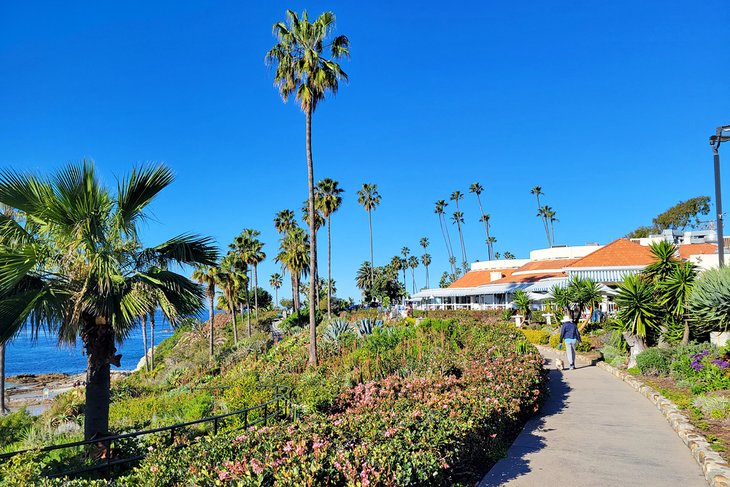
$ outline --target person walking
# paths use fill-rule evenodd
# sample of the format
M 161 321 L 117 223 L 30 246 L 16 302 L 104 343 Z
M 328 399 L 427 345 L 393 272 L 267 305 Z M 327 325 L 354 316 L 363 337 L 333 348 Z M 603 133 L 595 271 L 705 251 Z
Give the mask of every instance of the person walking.
M 566 312 L 563 316 L 560 334 L 560 348 L 562 348 L 562 344 L 565 343 L 566 353 L 569 369 L 571 370 L 575 369 L 576 343 L 581 343 L 581 337 L 577 325 L 571 321 L 570 315 Z

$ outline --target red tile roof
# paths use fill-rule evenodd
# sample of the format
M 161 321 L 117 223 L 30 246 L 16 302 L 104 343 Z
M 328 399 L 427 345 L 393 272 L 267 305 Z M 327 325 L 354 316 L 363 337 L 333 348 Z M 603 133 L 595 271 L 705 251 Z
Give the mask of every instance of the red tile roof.
M 692 255 L 716 254 L 718 250 L 716 244 L 710 243 L 698 243 L 696 244 L 689 244 L 679 245 L 679 251 L 681 259 L 688 259 Z
M 490 284 L 524 283 L 536 282 L 543 279 L 564 277 L 567 275 L 563 272 L 545 272 L 537 274 L 513 275 L 491 282 Z
M 627 239 L 621 238 L 597 250 L 578 260 L 567 267 L 578 268 L 607 267 L 636 266 L 644 266 L 649 264 L 655 260 L 650 251 L 649 247 L 640 245 Z
M 570 259 L 555 259 L 529 262 L 514 271 L 520 274 L 524 272 L 536 273 L 555 270 L 556 269 L 562 269 L 570 265 L 578 260 L 577 258 Z
M 516 269 L 499 269 L 497 270 L 486 270 L 470 271 L 462 276 L 449 286 L 449 288 L 466 288 L 489 284 L 496 281 L 491 281 L 491 272 L 498 272 L 507 277 L 511 275 Z

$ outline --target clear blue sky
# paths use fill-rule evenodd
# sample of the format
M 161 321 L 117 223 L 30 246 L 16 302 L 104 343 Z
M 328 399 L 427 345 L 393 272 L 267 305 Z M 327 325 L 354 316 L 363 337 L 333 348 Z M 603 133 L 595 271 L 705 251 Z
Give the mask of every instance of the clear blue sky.
M 211 235 L 224 247 L 246 226 L 260 229 L 270 258 L 279 245 L 272 221 L 276 210 L 299 209 L 306 196 L 304 117 L 294 104 L 283 105 L 262 58 L 274 42 L 270 25 L 284 17 L 285 8 L 336 11 L 338 32 L 350 37 L 352 60 L 343 64 L 352 81 L 316 111 L 314 125 L 315 178 L 336 178 L 347 191 L 342 210 L 333 217 L 333 273 L 341 296 L 358 296 L 353 280 L 355 270 L 368 256 L 367 216 L 354 195 L 363 182 L 377 183 L 383 199 L 374 216 L 376 263 L 384 263 L 404 245 L 416 250 L 421 236 L 431 238 L 432 285 L 448 264 L 432 203 L 479 180 L 486 188 L 483 198 L 498 240 L 496 250 L 526 257 L 529 250 L 545 244 L 530 187 L 540 184 L 560 220 L 555 232 L 559 244 L 608 243 L 682 199 L 712 192 L 712 160 L 707 138 L 717 125 L 730 123 L 730 7 L 721 0 L 698 2 L 635 1 L 427 2 L 274 2 L 3 2 L 0 10 L 0 166 L 46 173 L 69 161 L 92 157 L 108 182 L 138 162 L 161 161 L 173 167 L 178 179 L 153 206 L 156 221 L 143 230 L 144 241 L 151 244 L 186 230 Z M 468 192 L 463 205 L 467 251 L 470 260 L 487 258 L 476 202 Z M 730 144 L 725 149 L 724 187 L 730 205 Z M 270 259 L 260 267 L 263 281 L 279 267 Z

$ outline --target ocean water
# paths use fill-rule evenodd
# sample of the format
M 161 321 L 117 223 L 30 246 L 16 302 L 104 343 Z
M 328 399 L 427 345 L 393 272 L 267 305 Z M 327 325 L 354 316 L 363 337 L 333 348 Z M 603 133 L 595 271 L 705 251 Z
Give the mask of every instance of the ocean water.
M 6 347 L 6 359 L 5 372 L 7 377 L 20 374 L 65 373 L 73 374 L 86 371 L 86 359 L 81 341 L 77 340 L 76 346 L 59 345 L 55 336 L 49 336 L 42 333 L 34 340 L 29 330 L 23 330 L 20 335 L 15 337 Z M 118 353 L 122 353 L 121 368 L 112 365 L 112 370 L 133 370 L 144 355 L 144 350 L 141 326 L 137 326 L 121 346 L 117 344 Z M 164 322 L 159 315 L 156 319 L 155 334 L 155 341 L 157 345 L 164 339 L 172 335 L 171 324 Z M 150 337 L 148 323 L 148 347 Z

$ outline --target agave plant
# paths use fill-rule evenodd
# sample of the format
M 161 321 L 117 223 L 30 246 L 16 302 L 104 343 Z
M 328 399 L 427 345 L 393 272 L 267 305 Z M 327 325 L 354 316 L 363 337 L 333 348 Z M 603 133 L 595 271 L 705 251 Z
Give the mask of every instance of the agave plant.
M 716 332 L 722 332 L 730 330 L 730 267 L 706 270 L 696 281 L 688 301 L 688 307 L 692 315 L 692 319 L 700 330 Z
M 378 320 L 374 321 L 368 318 L 357 321 L 357 331 L 359 336 L 362 337 L 372 334 L 375 329 L 383 327 L 383 320 Z
M 635 366 L 636 355 L 647 348 L 646 340 L 649 330 L 658 329 L 661 321 L 661 310 L 655 301 L 653 284 L 640 276 L 628 275 L 618 287 L 618 294 L 615 299 L 619 307 L 618 318 L 622 326 L 624 337 L 631 348 L 629 367 Z
M 335 342 L 339 342 L 347 335 L 351 333 L 352 329 L 349 322 L 345 320 L 341 319 L 333 319 L 329 324 L 325 330 L 323 337 L 328 341 Z

